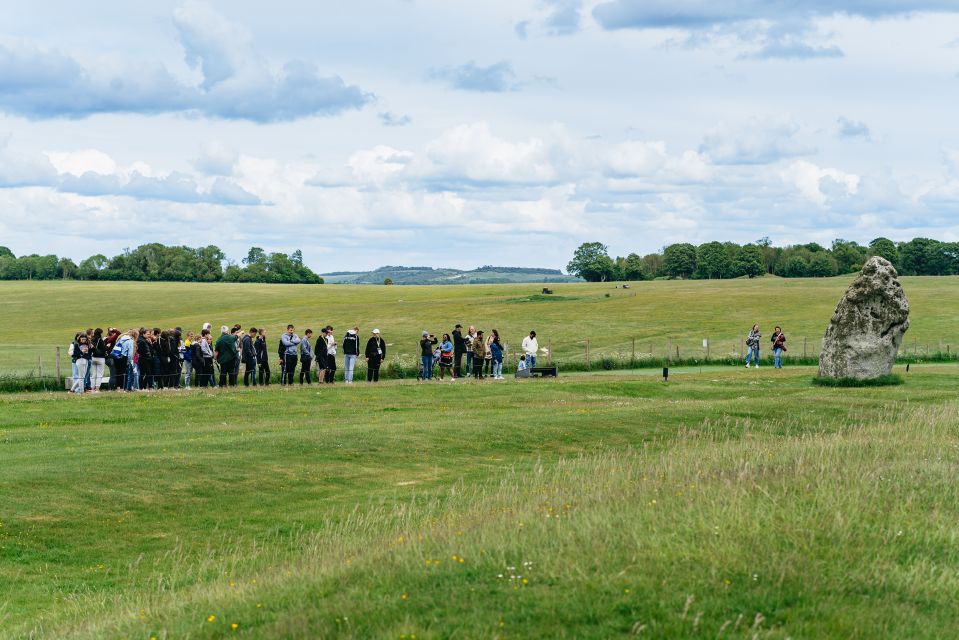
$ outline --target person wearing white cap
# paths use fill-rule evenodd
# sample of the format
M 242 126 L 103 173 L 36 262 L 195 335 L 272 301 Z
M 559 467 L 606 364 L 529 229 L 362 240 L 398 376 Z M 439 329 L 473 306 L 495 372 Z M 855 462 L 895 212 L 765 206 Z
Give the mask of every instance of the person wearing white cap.
M 372 334 L 366 345 L 365 354 L 365 358 L 368 366 L 367 371 L 367 382 L 377 382 L 379 378 L 379 369 L 386 356 L 386 343 L 381 337 L 379 329 L 373 329 Z
M 359 355 L 359 345 L 358 326 L 348 330 L 342 341 L 344 357 L 344 379 L 347 384 L 352 384 L 353 380 L 356 361 Z

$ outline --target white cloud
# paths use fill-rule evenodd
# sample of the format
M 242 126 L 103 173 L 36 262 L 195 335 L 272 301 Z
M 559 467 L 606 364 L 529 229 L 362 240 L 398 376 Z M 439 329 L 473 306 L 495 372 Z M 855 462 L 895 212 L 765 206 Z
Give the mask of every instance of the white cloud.
M 811 154 L 815 152 L 815 148 L 804 142 L 800 124 L 790 119 L 765 119 L 754 118 L 734 126 L 724 124 L 710 131 L 704 138 L 700 148 L 701 153 L 709 157 L 713 163 L 735 165 L 768 164 L 786 158 Z
M 836 199 L 843 196 L 856 194 L 859 187 L 860 179 L 858 175 L 847 173 L 835 168 L 823 168 L 804 160 L 794 162 L 781 173 L 783 180 L 794 185 L 807 199 L 821 206 L 826 205 L 828 201 Z

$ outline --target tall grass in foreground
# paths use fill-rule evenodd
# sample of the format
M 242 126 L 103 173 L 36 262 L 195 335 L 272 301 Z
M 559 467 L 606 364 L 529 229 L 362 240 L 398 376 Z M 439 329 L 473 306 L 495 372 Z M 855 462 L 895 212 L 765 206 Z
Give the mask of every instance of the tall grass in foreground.
M 956 638 L 955 605 L 959 598 L 959 483 L 959 402 L 940 405 L 886 410 L 866 421 L 823 424 L 821 429 L 790 437 L 786 424 L 723 416 L 683 427 L 667 446 L 595 451 L 521 471 L 506 465 L 485 484 L 453 485 L 444 496 L 358 508 L 311 533 L 294 529 L 277 535 L 283 539 L 237 543 L 229 531 L 211 531 L 206 556 L 197 562 L 190 553 L 161 559 L 162 571 L 137 560 L 114 576 L 127 589 L 121 597 L 81 596 L 63 603 L 75 619 L 73 625 L 35 628 L 27 637 L 236 638 L 655 637 L 660 638 Z

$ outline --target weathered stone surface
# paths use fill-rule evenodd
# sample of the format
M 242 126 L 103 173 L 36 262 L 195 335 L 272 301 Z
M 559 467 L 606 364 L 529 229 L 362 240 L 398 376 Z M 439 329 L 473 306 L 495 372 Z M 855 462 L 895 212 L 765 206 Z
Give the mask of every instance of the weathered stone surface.
M 865 264 L 861 273 L 850 286 L 838 304 L 824 336 L 819 364 L 819 375 L 823 377 L 869 379 L 890 374 L 905 332 L 908 328 L 909 305 L 893 265 L 882 257 L 872 257 Z

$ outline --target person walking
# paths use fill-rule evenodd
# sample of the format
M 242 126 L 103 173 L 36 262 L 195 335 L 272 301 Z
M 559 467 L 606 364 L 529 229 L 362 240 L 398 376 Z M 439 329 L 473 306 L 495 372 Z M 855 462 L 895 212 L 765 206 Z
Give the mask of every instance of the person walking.
M 74 346 L 73 353 L 77 366 L 77 375 L 74 379 L 71 391 L 77 394 L 84 394 L 85 381 L 92 357 L 92 347 L 86 333 L 80 333 Z
M 254 326 L 248 329 L 248 334 L 242 339 L 241 348 L 242 359 L 244 367 L 244 373 L 243 380 L 244 386 L 250 386 L 251 378 L 253 387 L 257 386 L 257 363 L 255 347 L 255 341 L 258 331 Z
M 104 381 L 104 375 L 106 360 L 108 353 L 105 341 L 103 337 L 103 330 L 100 328 L 95 328 L 91 345 L 91 364 L 92 368 L 91 379 L 91 388 L 94 393 L 99 392 Z
M 462 325 L 456 324 L 452 333 L 453 359 L 452 376 L 454 379 L 460 377 L 462 372 L 462 359 L 466 352 L 466 344 L 462 334 Z M 441 371 L 441 379 L 442 377 L 442 369 Z
M 236 337 L 231 332 L 231 328 L 225 326 L 221 326 L 221 334 L 214 346 L 214 356 L 220 370 L 219 381 L 219 386 L 223 387 L 228 384 L 235 387 L 237 383 L 236 362 L 238 358 L 238 353 L 236 345 Z
M 451 373 L 451 380 L 456 380 L 454 358 L 455 348 L 453 343 L 449 334 L 443 334 L 440 346 L 439 371 L 439 379 L 444 379 L 446 371 Z
M 492 329 L 492 339 L 489 346 L 491 354 L 492 369 L 491 374 L 493 379 L 498 380 L 503 380 L 502 372 L 504 356 L 504 348 L 502 344 L 497 329 Z
M 437 339 L 427 331 L 423 331 L 420 342 L 422 371 L 421 380 L 432 380 L 433 356 L 433 346 L 438 343 Z
M 254 344 L 255 353 L 258 367 L 259 383 L 261 386 L 270 384 L 270 378 L 271 374 L 269 364 L 268 351 L 266 335 L 266 329 L 261 327 L 258 332 Z
M 539 348 L 538 342 L 535 331 L 530 331 L 529 335 L 523 339 L 522 348 L 526 357 L 527 368 L 532 368 L 536 366 L 536 359 Z
M 359 327 L 355 327 L 347 331 L 343 339 L 344 367 L 345 384 L 353 384 L 355 365 L 360 353 L 359 348 Z
M 323 343 L 325 347 L 324 370 L 324 377 L 323 382 L 327 384 L 333 384 L 337 367 L 336 359 L 337 349 L 337 344 L 334 334 L 334 328 L 328 324 L 324 331 Z
M 299 351 L 300 367 L 299 382 L 302 386 L 305 376 L 306 384 L 312 384 L 312 366 L 314 358 L 314 350 L 311 343 L 313 331 L 308 328 L 305 333 L 299 344 Z M 321 338 L 318 338 L 317 345 L 321 342 Z
M 365 352 L 365 359 L 367 363 L 367 382 L 378 382 L 379 378 L 379 371 L 382 364 L 386 357 L 386 343 L 381 337 L 379 329 L 374 329 L 371 336 L 366 345 Z
M 754 324 L 749 333 L 746 340 L 747 353 L 746 360 L 746 368 L 750 368 L 750 364 L 752 361 L 757 369 L 759 366 L 761 332 L 758 324 Z
M 774 361 L 774 368 L 781 369 L 782 367 L 781 357 L 783 352 L 787 351 L 786 344 L 786 337 L 780 326 L 776 326 L 773 334 L 771 338 L 773 352 L 775 356 Z
M 483 379 L 483 369 L 486 357 L 486 345 L 483 330 L 478 330 L 472 340 L 472 358 L 473 370 L 472 374 L 474 379 Z
M 293 385 L 294 381 L 294 376 L 297 363 L 297 356 L 298 346 L 301 340 L 294 332 L 294 325 L 289 324 L 286 333 L 281 336 L 280 343 L 281 363 L 282 369 L 281 384 Z

